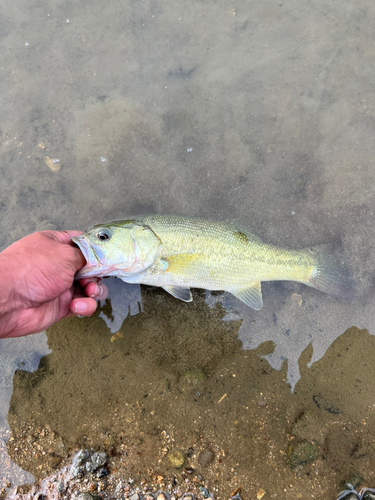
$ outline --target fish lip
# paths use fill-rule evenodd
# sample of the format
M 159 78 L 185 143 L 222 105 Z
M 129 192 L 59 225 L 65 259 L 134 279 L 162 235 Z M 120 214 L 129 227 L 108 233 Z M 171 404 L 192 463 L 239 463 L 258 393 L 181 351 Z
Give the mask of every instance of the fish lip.
M 86 265 L 76 272 L 75 279 L 79 279 L 97 276 L 101 274 L 103 267 L 94 251 L 92 247 L 84 235 L 80 235 L 82 236 L 73 237 L 72 240 L 80 249 L 86 261 Z
M 72 240 L 79 248 L 81 251 L 87 263 L 87 265 L 91 265 L 94 263 L 93 260 L 97 263 L 97 260 L 92 248 L 89 243 L 85 237 L 86 236 L 80 235 L 82 236 L 73 237 Z

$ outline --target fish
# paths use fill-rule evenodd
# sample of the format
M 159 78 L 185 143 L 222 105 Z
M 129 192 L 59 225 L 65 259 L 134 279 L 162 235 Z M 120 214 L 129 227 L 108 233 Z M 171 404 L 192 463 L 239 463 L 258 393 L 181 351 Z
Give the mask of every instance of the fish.
M 187 216 L 154 214 L 134 217 L 93 226 L 80 236 L 71 239 L 79 247 L 86 260 L 86 265 L 76 273 L 75 279 L 108 277 L 115 276 L 128 283 L 135 283 L 161 287 L 176 298 L 186 302 L 192 302 L 191 288 L 227 291 L 254 310 L 260 310 L 263 305 L 261 282 L 286 280 L 302 283 L 340 299 L 350 302 L 354 299 L 354 282 L 349 272 L 327 251 L 314 248 L 295 250 L 280 248 L 264 242 L 249 230 L 236 223 L 209 220 Z

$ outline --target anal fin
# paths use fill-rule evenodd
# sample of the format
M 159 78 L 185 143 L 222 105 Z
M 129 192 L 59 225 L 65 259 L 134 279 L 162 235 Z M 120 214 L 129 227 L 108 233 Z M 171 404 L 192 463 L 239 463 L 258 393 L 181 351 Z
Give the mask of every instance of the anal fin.
M 192 302 L 193 298 L 191 293 L 190 288 L 184 287 L 174 286 L 170 285 L 172 286 L 163 286 L 162 288 L 176 298 L 185 302 Z
M 263 302 L 261 290 L 261 282 L 254 282 L 245 288 L 235 289 L 229 289 L 228 291 L 233 295 L 250 307 L 255 310 L 259 310 L 263 307 Z

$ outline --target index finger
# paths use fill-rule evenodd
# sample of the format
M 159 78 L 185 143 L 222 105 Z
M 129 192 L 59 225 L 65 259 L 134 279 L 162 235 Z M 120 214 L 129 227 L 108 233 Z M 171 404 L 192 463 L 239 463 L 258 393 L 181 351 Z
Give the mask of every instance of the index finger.
M 67 244 L 71 246 L 74 253 L 74 260 L 73 262 L 75 270 L 77 271 L 86 265 L 86 260 L 81 251 L 74 243 L 71 239 L 76 236 L 80 236 L 84 231 L 72 230 L 65 230 L 61 231 L 55 232 L 55 234 L 61 242 Z
M 63 230 L 65 231 L 60 231 L 61 234 L 64 239 L 64 242 L 68 242 L 71 241 L 72 238 L 75 237 L 82 235 L 84 232 L 85 231 L 73 230 Z M 66 235 L 69 239 L 69 240 L 66 239 Z

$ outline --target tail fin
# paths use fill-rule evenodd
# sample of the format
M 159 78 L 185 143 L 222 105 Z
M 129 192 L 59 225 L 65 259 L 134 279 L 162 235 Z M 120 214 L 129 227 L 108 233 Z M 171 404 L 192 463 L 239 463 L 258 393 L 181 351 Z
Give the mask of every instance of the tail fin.
M 324 245 L 312 250 L 313 257 L 315 261 L 315 268 L 310 277 L 307 283 L 310 286 L 330 295 L 349 302 L 353 302 L 355 295 L 355 283 L 349 271 L 334 257 L 329 252 L 329 245 Z M 309 250 L 311 256 L 311 250 Z

